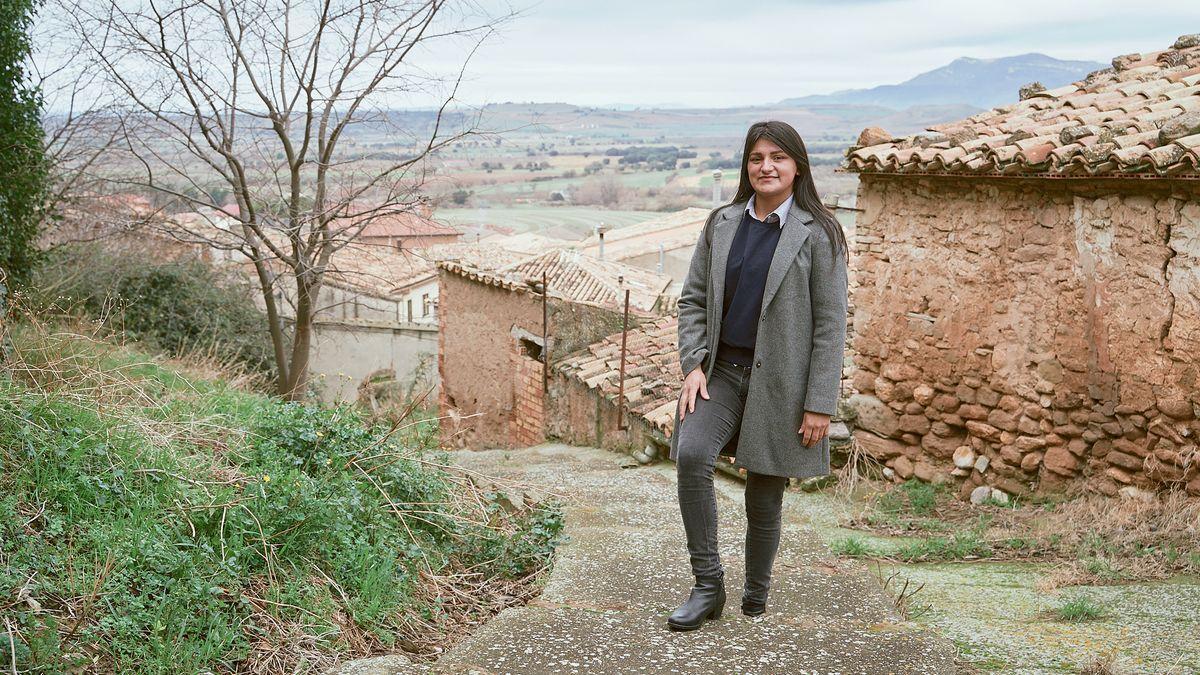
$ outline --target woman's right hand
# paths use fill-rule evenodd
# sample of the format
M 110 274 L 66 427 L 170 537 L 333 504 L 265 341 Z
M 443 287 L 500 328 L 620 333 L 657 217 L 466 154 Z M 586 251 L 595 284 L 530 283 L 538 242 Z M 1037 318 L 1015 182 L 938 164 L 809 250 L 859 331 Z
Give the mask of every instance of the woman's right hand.
M 681 422 L 684 418 L 686 412 L 694 412 L 696 396 L 698 392 L 705 400 L 709 399 L 706 377 L 702 367 L 698 365 L 686 376 L 682 386 L 682 392 L 679 403 L 679 418 Z

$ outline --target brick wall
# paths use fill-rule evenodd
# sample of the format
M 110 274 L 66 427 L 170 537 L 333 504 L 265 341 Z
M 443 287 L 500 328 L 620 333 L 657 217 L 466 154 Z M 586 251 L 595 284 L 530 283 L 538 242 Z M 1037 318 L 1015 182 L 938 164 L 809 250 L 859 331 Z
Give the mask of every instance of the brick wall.
M 514 340 L 512 352 L 513 383 L 514 389 L 514 413 L 511 417 L 509 436 L 514 445 L 532 445 L 540 443 L 544 440 L 544 418 L 543 363 L 530 356 L 519 340 Z
M 1200 459 L 1197 455 L 1200 350 L 1200 188 L 1185 181 L 916 178 L 863 175 L 859 188 L 855 262 L 852 405 L 859 413 L 858 441 L 902 478 L 957 481 L 963 494 L 984 483 L 1015 493 L 1062 490 L 1079 485 L 1113 496 L 1123 489 L 1183 489 L 1200 496 Z

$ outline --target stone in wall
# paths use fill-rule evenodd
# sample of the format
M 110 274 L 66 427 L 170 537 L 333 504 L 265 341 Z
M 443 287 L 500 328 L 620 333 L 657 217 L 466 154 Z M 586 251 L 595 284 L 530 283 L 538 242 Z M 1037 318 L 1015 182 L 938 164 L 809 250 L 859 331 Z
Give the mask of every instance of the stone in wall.
M 1196 455 L 1197 420 L 1200 323 L 1200 264 L 1200 195 L 1164 183 L 1080 181 L 1066 185 L 1022 178 L 1008 182 L 864 175 L 860 183 L 858 204 L 865 209 L 857 222 L 854 340 L 855 366 L 848 403 L 859 412 L 859 444 L 895 471 L 923 479 L 951 477 L 965 487 L 988 484 L 1012 493 L 1067 490 L 1079 486 L 1114 496 L 1124 485 L 1146 490 L 1182 489 L 1200 497 L 1200 459 Z M 963 446 L 984 462 L 955 465 L 954 458 Z

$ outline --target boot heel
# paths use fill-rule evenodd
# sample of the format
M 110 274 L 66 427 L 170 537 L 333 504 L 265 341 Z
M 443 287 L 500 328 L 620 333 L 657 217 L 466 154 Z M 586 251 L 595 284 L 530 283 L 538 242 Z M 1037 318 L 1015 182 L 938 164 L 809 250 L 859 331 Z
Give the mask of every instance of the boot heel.
M 720 619 L 723 611 L 723 606 L 715 606 L 709 614 L 708 618 L 712 620 L 716 620 Z

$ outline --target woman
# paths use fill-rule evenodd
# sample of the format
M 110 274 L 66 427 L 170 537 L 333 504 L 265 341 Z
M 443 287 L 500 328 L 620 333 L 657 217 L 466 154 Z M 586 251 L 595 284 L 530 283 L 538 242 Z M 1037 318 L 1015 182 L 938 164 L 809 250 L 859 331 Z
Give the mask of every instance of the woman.
M 747 525 L 745 548 L 746 575 L 741 610 L 748 616 L 763 615 L 779 538 L 782 497 L 788 478 L 829 474 L 828 427 L 839 397 L 847 307 L 847 244 L 837 220 L 818 198 L 803 142 L 792 126 L 778 120 L 752 124 L 745 139 L 738 189 L 732 202 L 711 212 L 695 250 L 679 301 L 678 342 L 683 381 L 669 456 L 677 463 L 678 495 L 695 583 L 687 600 L 667 620 L 673 630 L 691 630 L 720 617 L 725 602 L 724 573 L 717 552 L 717 518 L 713 476 L 717 454 L 728 445 L 735 445 L 735 466 L 746 469 L 745 497 Z

